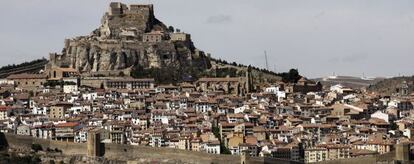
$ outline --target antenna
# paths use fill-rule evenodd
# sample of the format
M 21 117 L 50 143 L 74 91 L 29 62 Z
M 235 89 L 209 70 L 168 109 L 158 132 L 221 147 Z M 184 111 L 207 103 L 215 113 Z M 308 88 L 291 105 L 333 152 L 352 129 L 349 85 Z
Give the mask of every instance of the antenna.
M 268 64 L 267 53 L 265 49 L 264 53 L 265 55 L 266 69 L 269 70 Z

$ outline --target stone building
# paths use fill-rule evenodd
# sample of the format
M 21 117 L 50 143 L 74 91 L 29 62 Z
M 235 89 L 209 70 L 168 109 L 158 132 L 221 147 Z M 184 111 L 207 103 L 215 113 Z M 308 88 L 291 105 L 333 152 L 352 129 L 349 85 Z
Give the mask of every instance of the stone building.
M 74 142 L 75 137 L 76 133 L 82 126 L 80 123 L 76 122 L 66 122 L 68 123 L 63 123 L 56 125 L 55 139 L 57 140 L 70 142 Z
M 0 106 L 0 120 L 4 120 L 8 119 L 10 115 L 12 112 L 12 108 L 8 106 Z
M 244 95 L 249 92 L 248 91 L 249 86 L 248 85 L 247 78 L 243 77 L 227 77 L 223 78 L 200 78 L 196 83 L 196 87 L 198 91 L 205 92 L 212 92 L 221 91 L 225 93 L 226 94 L 240 95 Z
M 10 80 L 14 81 L 17 87 L 20 88 L 27 90 L 32 90 L 36 89 L 40 86 L 41 86 L 46 82 L 47 76 L 44 74 L 30 74 L 24 73 L 22 74 L 14 74 L 7 77 L 8 80 Z
M 154 16 L 153 6 L 143 4 L 127 5 L 117 2 L 111 3 L 107 12 L 103 15 L 100 26 L 92 31 L 90 35 L 74 37 L 70 39 L 66 39 L 61 53 L 53 53 L 49 54 L 49 59 L 48 68 L 55 67 L 71 68 L 77 71 L 83 76 L 93 76 L 97 77 L 108 76 L 129 76 L 131 71 L 135 66 L 139 66 L 144 69 L 159 68 L 163 68 L 167 66 L 172 66 L 176 68 L 196 67 L 200 70 L 204 70 L 210 67 L 210 62 L 204 52 L 193 50 L 194 46 L 192 44 L 182 44 L 183 46 L 177 47 L 174 42 L 167 41 L 169 38 L 166 26 Z M 177 34 L 173 38 L 186 40 L 190 43 L 191 41 L 188 34 Z M 48 72 L 51 78 L 59 78 L 58 71 L 55 77 L 53 72 Z M 184 51 L 185 48 L 192 51 Z
M 310 163 L 319 162 L 327 160 L 328 156 L 328 150 L 325 148 L 313 148 L 311 149 L 306 149 L 305 152 L 304 158 L 305 163 Z
M 57 80 L 55 81 L 61 80 L 65 78 L 74 77 L 79 76 L 79 72 L 76 70 L 72 68 L 53 67 L 52 67 L 48 69 L 47 68 L 48 80 Z
M 155 80 L 153 79 L 134 79 L 130 78 L 132 79 L 124 79 L 110 80 L 106 81 L 106 88 L 111 89 L 127 89 L 131 90 L 138 89 L 153 89 L 154 87 Z
M 31 134 L 31 130 L 29 126 L 25 125 L 21 125 L 17 127 L 17 135 L 23 135 L 30 136 Z
M 90 130 L 87 134 L 87 150 L 88 156 L 93 157 L 101 156 L 102 152 L 101 147 L 101 140 L 99 131 L 92 129 L 94 130 Z
M 164 36 L 164 34 L 160 31 L 152 31 L 148 33 L 144 33 L 142 39 L 143 42 L 147 42 L 154 43 L 161 42 L 163 40 Z
M 68 109 L 73 105 L 69 103 L 58 103 L 56 104 L 55 104 L 50 107 L 48 112 L 47 113 L 49 118 L 60 119 L 65 118 L 65 114 Z
M 191 35 L 183 32 L 178 32 L 174 33 L 170 33 L 170 40 L 173 41 L 187 41 L 191 40 Z
M 321 92 L 323 88 L 322 84 L 319 82 L 315 82 L 307 79 L 303 77 L 297 82 L 297 83 L 286 86 L 285 91 L 288 93 L 294 93 L 298 92 L 302 93 L 315 92 Z
M 407 82 L 408 81 L 403 81 L 402 83 L 398 85 L 397 89 L 398 95 L 404 97 L 404 96 L 408 96 L 409 94 L 409 86 Z

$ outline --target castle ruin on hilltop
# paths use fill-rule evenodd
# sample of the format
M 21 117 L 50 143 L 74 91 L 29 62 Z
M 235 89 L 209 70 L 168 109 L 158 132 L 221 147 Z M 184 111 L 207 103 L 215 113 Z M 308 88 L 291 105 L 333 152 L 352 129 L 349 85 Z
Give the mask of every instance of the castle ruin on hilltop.
M 210 66 L 208 58 L 203 52 L 196 49 L 193 44 L 189 34 L 173 31 L 155 17 L 154 12 L 153 5 L 149 4 L 134 4 L 128 5 L 118 2 L 114 2 L 109 5 L 109 9 L 105 13 L 101 20 L 101 25 L 87 36 L 81 36 L 65 40 L 62 53 L 52 53 L 49 55 L 50 61 L 45 70 L 52 70 L 55 68 L 72 68 L 82 74 L 87 76 L 95 74 L 105 75 L 105 76 L 122 74 L 129 75 L 132 69 L 138 67 L 144 69 L 159 68 L 157 69 L 167 68 L 170 70 L 181 70 L 189 68 L 195 68 L 201 71 L 206 69 Z

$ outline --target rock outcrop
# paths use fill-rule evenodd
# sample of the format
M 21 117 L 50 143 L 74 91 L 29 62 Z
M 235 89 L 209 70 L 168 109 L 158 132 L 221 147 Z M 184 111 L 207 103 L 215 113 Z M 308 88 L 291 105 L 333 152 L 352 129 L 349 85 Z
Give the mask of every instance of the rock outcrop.
M 132 70 L 137 67 L 144 69 L 148 69 L 155 68 L 159 69 L 166 68 L 173 68 L 177 70 L 197 69 L 201 72 L 210 67 L 209 59 L 203 52 L 196 49 L 191 40 L 190 35 L 180 32 L 175 32 L 155 18 L 152 5 L 127 5 L 120 3 L 111 3 L 109 9 L 104 15 L 101 21 L 101 26 L 88 35 L 65 40 L 65 44 L 61 54 L 54 53 L 50 55 L 50 61 L 47 67 L 69 67 L 74 68 L 83 74 L 102 74 L 107 75 L 119 71 Z

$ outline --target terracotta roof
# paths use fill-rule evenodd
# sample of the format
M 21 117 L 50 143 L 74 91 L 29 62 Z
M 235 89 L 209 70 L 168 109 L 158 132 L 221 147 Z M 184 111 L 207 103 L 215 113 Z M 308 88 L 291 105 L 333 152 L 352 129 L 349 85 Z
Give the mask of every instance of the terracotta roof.
M 58 127 L 74 127 L 79 125 L 79 123 L 77 122 L 69 122 L 65 123 L 61 123 L 55 126 Z
M 73 68 L 69 68 L 57 67 L 55 67 L 51 69 L 54 69 L 59 70 L 65 72 L 72 72 L 76 73 L 79 72 L 75 69 Z
M 7 77 L 7 79 L 46 79 L 47 76 L 44 74 L 31 74 L 24 73 L 20 74 L 13 74 Z
M 0 111 L 6 111 L 11 109 L 11 107 L 7 106 L 0 106 Z
M 226 82 L 231 81 L 236 82 L 240 80 L 241 80 L 241 78 L 233 77 L 229 77 L 227 78 L 201 78 L 197 81 L 202 82 L 220 82 L 224 81 Z
M 152 78 L 145 78 L 139 79 L 128 78 L 124 79 L 116 79 L 108 80 L 108 82 L 138 82 L 138 81 L 142 82 L 146 81 L 150 82 L 154 82 L 155 80 Z

